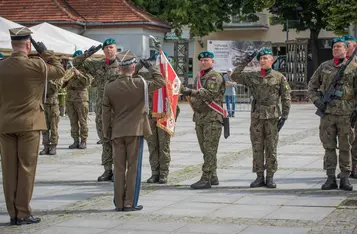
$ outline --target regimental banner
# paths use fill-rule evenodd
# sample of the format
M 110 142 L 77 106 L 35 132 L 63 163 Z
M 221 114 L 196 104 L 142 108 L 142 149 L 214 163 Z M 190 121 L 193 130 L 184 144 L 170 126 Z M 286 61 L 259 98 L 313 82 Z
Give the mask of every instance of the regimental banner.
M 176 115 L 176 109 L 180 92 L 181 82 L 167 58 L 160 50 L 160 54 L 157 58 L 156 64 L 160 65 L 160 70 L 166 81 L 166 85 L 159 89 L 154 91 L 153 95 L 152 116 L 157 118 L 157 126 L 164 130 L 172 136 L 174 135 L 176 123 L 175 119 Z
M 271 42 L 263 41 L 239 41 L 211 40 L 207 40 L 207 50 L 213 52 L 215 56 L 214 61 L 214 68 L 217 72 L 226 73 L 229 68 L 233 68 L 237 66 L 244 58 L 247 52 L 251 52 L 255 50 L 259 50 L 264 47 L 271 48 L 272 46 Z M 259 61 L 255 57 L 247 66 L 243 71 L 259 71 L 260 69 Z

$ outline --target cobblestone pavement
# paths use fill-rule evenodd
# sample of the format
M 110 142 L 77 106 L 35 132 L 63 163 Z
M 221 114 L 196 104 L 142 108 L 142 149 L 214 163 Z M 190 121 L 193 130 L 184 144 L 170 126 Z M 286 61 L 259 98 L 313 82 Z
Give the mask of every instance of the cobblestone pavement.
M 249 183 L 255 179 L 255 174 L 251 173 L 252 155 L 249 134 L 249 112 L 238 112 L 235 118 L 231 118 L 231 136 L 227 139 L 221 138 L 218 156 L 218 174 L 221 184 L 209 190 L 191 190 L 189 185 L 200 178 L 202 157 L 195 134 L 191 108 L 186 104 L 180 104 L 181 112 L 178 120 L 176 136 L 171 139 L 172 160 L 168 185 L 150 185 L 145 182 L 150 175 L 147 149 L 144 154 L 142 191 L 139 201 L 145 208 L 141 211 L 129 213 L 115 212 L 112 201 L 113 195 L 113 184 L 109 182 L 96 182 L 97 177 L 104 171 L 100 164 L 101 146 L 96 144 L 97 140 L 94 119 L 94 115 L 90 115 L 88 148 L 84 150 L 69 150 L 68 145 L 72 144 L 69 121 L 66 117 L 61 118 L 58 156 L 39 156 L 35 188 L 31 204 L 34 215 L 42 217 L 42 223 L 24 226 L 10 226 L 3 195 L 0 195 L 0 233 L 117 233 L 192 233 L 285 233 L 357 233 L 357 206 L 353 204 L 357 197 L 355 191 L 347 192 L 338 190 L 328 191 L 319 190 L 325 179 L 325 173 L 322 168 L 323 149 L 318 136 L 319 118 L 314 114 L 315 108 L 309 104 L 296 104 L 292 106 L 291 115 L 281 131 L 278 152 L 279 169 L 276 175 L 277 189 L 258 188 L 254 189 L 249 188 Z M 357 180 L 352 181 L 357 191 Z

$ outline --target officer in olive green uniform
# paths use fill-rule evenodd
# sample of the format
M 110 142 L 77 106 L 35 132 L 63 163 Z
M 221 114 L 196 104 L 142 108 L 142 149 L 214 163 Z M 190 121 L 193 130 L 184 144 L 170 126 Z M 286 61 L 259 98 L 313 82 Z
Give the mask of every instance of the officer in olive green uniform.
M 353 62 L 350 63 L 344 72 L 343 78 L 336 87 L 339 91 L 330 103 L 324 103 L 321 98 L 329 88 L 332 81 L 342 63 L 344 62 L 347 51 L 347 42 L 342 38 L 336 38 L 332 40 L 333 53 L 334 59 L 329 60 L 321 64 L 312 76 L 308 86 L 308 96 L 318 109 L 325 110 L 325 114 L 320 121 L 320 139 L 325 150 L 324 161 L 324 170 L 326 170 L 328 178 L 324 185 L 322 185 L 322 190 L 329 190 L 338 188 L 336 180 L 335 172 L 337 164 L 337 156 L 336 152 L 337 146 L 337 139 L 338 137 L 339 157 L 339 165 L 341 172 L 340 189 L 347 190 L 352 190 L 353 188 L 348 179 L 351 171 L 351 157 L 350 155 L 351 145 L 354 139 L 353 129 L 351 125 L 351 118 L 356 109 L 357 79 L 357 64 Z
M 253 151 L 253 170 L 257 175 L 256 180 L 251 183 L 250 187 L 259 187 L 266 186 L 269 188 L 277 188 L 273 178 L 274 174 L 277 169 L 277 155 L 278 133 L 288 116 L 291 104 L 290 87 L 284 75 L 271 69 L 274 60 L 270 49 L 264 48 L 257 54 L 257 58 L 260 62 L 261 72 L 242 72 L 248 63 L 254 58 L 256 53 L 247 56 L 241 64 L 236 67 L 231 77 L 236 82 L 247 86 L 250 90 L 254 98 L 252 104 L 250 134 Z M 280 111 L 279 102 L 281 98 L 282 112 Z M 265 168 L 267 172 L 266 181 L 264 176 Z
M 216 170 L 217 168 L 217 152 L 223 124 L 223 113 L 219 113 L 218 109 L 214 110 L 210 105 L 214 103 L 223 109 L 223 103 L 225 88 L 225 84 L 221 75 L 217 72 L 213 70 L 213 63 L 214 53 L 207 51 L 203 51 L 198 55 L 198 59 L 200 62 L 201 71 L 200 76 L 196 78 L 195 85 L 195 89 L 184 88 L 181 92 L 184 96 L 190 96 L 191 103 L 194 111 L 193 119 L 195 123 L 196 134 L 199 142 L 200 148 L 203 154 L 204 162 L 202 169 L 203 173 L 199 181 L 191 185 L 191 188 L 196 189 L 204 189 L 211 188 L 211 185 L 218 185 L 219 183 Z
M 71 149 L 86 149 L 86 142 L 88 135 L 87 116 L 88 118 L 88 88 L 93 78 L 88 74 L 85 73 L 81 67 L 77 67 L 82 71 L 77 70 L 76 68 L 72 68 L 73 72 L 72 77 L 63 81 L 64 82 L 63 87 L 67 87 L 67 94 L 66 103 L 67 113 L 69 117 L 71 126 L 71 135 L 74 140 L 73 144 L 68 147 Z M 83 54 L 83 51 L 77 50 L 73 55 L 73 57 Z M 81 138 L 81 141 L 78 139 Z
M 55 81 L 49 80 L 47 83 L 47 87 L 46 102 L 44 106 L 45 110 L 45 114 L 47 129 L 46 131 L 42 131 L 43 142 L 44 148 L 40 153 L 40 155 L 56 155 L 56 148 L 58 141 L 58 129 L 59 117 L 58 92 L 61 87 L 63 83 L 61 79 Z
M 149 160 L 151 167 L 152 175 L 147 181 L 147 183 L 158 183 L 163 184 L 167 183 L 167 179 L 169 172 L 169 167 L 171 159 L 170 154 L 170 140 L 171 136 L 165 131 L 157 126 L 156 118 L 152 116 L 152 103 L 153 93 L 149 93 L 149 105 L 150 109 L 149 114 L 150 125 L 152 133 L 152 135 L 145 137 L 149 150 Z M 141 63 L 137 63 L 136 70 L 141 69 L 138 74 L 147 80 L 152 80 L 152 74 L 151 70 L 147 71 L 148 72 L 143 71 Z M 159 53 L 160 52 L 156 52 L 150 59 L 153 65 L 156 66 L 156 59 Z M 176 119 L 179 113 L 179 109 L 177 104 Z M 165 53 L 165 54 L 167 58 L 167 54 Z
M 102 144 L 103 149 L 102 154 L 102 164 L 104 167 L 104 173 L 98 177 L 98 181 L 106 181 L 111 180 L 113 175 L 112 166 L 113 162 L 112 153 L 112 148 L 111 141 L 103 141 L 102 122 L 102 104 L 104 88 L 107 83 L 113 79 L 118 75 L 118 63 L 115 58 L 115 54 L 117 53 L 116 41 L 112 38 L 107 38 L 103 43 L 103 50 L 106 58 L 101 60 L 92 60 L 83 56 L 76 57 L 74 61 L 74 65 L 82 64 L 83 68 L 87 73 L 91 74 L 94 78 L 92 83 L 92 87 L 96 87 L 97 94 L 96 103 L 96 126 L 98 135 Z M 107 132 L 110 140 L 111 129 L 110 127 Z

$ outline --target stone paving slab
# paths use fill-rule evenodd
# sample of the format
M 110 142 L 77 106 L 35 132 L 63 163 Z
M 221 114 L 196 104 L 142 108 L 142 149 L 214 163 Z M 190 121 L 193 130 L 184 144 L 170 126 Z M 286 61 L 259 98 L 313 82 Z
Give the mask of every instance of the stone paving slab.
M 113 211 L 113 182 L 96 182 L 97 177 L 104 171 L 101 165 L 101 145 L 96 145 L 97 139 L 94 121 L 89 121 L 88 150 L 69 150 L 68 147 L 72 142 L 68 117 L 61 118 L 59 147 L 57 156 L 39 156 L 35 188 L 31 204 L 35 215 L 39 215 L 43 221 L 39 224 L 20 227 L 7 227 L 9 221 L 2 191 L 0 193 L 0 233 L 120 233 L 179 233 L 184 234 L 215 233 L 356 233 L 357 217 L 357 209 L 340 206 L 347 199 L 357 199 L 357 193 L 338 190 L 321 192 L 320 188 L 326 178 L 325 173 L 322 169 L 324 152 L 318 136 L 319 119 L 314 115 L 315 109 L 313 105 L 293 105 L 289 119 L 280 133 L 278 153 L 278 170 L 274 177 L 278 185 L 277 189 L 258 188 L 252 189 L 248 186 L 255 178 L 252 168 L 252 156 L 249 132 L 249 112 L 238 112 L 235 118 L 230 119 L 232 136 L 226 140 L 221 136 L 218 154 L 218 173 L 220 185 L 208 190 L 191 190 L 189 186 L 200 178 L 203 157 L 198 145 L 192 120 L 192 112 L 187 104 L 182 104 L 176 134 L 171 141 L 171 160 L 169 181 L 168 185 L 148 184 L 144 181 L 150 176 L 149 155 L 145 144 L 143 160 L 142 189 L 139 201 L 145 208 L 141 211 L 129 213 Z M 357 180 L 351 181 L 357 191 Z M 94 114 L 89 117 L 94 120 Z

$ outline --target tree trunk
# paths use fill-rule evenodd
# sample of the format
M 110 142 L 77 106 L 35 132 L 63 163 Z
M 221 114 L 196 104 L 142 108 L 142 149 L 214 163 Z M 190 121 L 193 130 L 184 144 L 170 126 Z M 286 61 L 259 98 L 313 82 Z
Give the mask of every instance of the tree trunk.
M 320 63 L 319 62 L 318 44 L 318 36 L 320 32 L 320 29 L 310 29 L 310 36 L 311 46 L 312 56 L 313 72 L 317 69 Z

